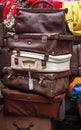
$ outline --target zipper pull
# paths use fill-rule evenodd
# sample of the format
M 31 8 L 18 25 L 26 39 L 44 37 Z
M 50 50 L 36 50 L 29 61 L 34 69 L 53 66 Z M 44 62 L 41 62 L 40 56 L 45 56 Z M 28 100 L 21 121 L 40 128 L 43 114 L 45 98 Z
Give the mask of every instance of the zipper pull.
M 28 73 L 29 79 L 29 90 L 33 90 L 33 86 L 34 88 L 33 83 L 33 79 L 31 77 L 31 73 L 29 69 Z

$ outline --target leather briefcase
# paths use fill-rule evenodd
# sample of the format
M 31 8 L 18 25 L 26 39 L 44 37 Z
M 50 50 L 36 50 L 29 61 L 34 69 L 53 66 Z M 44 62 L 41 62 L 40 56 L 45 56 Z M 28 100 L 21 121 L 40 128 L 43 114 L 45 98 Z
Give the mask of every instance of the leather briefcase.
M 45 130 L 52 130 L 52 126 L 51 119 L 50 118 L 46 118 L 34 117 L 18 116 L 14 116 L 8 115 L 4 113 L 4 110 L 2 106 L 0 106 L 0 123 L 1 121 L 0 126 L 0 130 L 42 130 L 40 129 Z M 57 123 L 53 122 L 53 126 L 55 129 L 56 124 Z
M 72 55 L 71 54 L 59 55 L 58 56 L 48 55 L 36 53 L 33 52 L 21 51 L 18 53 L 14 50 L 12 55 L 11 56 L 11 68 L 21 70 L 28 70 L 36 72 L 36 71 L 39 72 L 56 72 L 69 71 L 70 69 L 70 60 Z
M 11 89 L 15 89 L 20 90 L 23 92 L 27 92 L 25 93 L 31 92 L 29 93 L 33 92 L 33 93 L 42 95 L 46 96 L 50 98 L 55 97 L 55 96 L 63 93 L 67 91 L 69 78 L 68 75 L 69 75 L 69 71 L 62 72 L 58 73 L 45 73 L 33 72 L 29 71 L 31 72 L 26 71 L 14 70 L 9 67 L 5 67 L 3 71 L 4 71 L 4 75 L 2 79 L 2 83 L 6 86 Z
M 5 113 L 7 113 L 13 115 L 31 116 L 40 117 L 45 117 L 54 118 L 52 119 L 57 120 L 59 115 L 60 106 L 65 96 L 65 93 L 57 96 L 56 97 L 51 99 L 47 97 L 36 94 L 30 93 L 26 93 L 20 92 L 22 91 L 8 89 L 6 86 L 2 91 L 2 92 L 4 99 L 4 109 Z

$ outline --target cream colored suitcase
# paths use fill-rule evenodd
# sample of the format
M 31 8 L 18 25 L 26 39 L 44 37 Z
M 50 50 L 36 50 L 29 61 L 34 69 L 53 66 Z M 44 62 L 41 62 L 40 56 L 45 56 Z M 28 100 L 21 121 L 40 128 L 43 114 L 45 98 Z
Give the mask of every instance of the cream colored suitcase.
M 66 71 L 70 70 L 70 64 L 71 54 L 60 55 L 56 56 L 51 55 L 47 56 L 46 54 L 46 56 L 43 54 L 36 53 L 23 51 L 20 51 L 19 54 L 15 51 L 13 51 L 13 54 L 11 56 L 11 68 L 16 69 L 20 69 L 21 71 L 21 69 L 25 70 L 29 70 L 41 72 L 57 72 Z

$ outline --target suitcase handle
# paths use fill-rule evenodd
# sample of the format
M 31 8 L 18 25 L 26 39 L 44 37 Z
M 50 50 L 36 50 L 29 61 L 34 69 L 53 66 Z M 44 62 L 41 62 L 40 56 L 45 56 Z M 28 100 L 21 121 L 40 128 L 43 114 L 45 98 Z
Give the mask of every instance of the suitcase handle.
M 56 12 L 60 11 L 64 11 L 66 14 L 68 12 L 68 8 L 61 8 L 57 10 L 55 9 L 52 3 L 45 0 L 40 0 L 35 2 L 31 5 L 30 9 L 31 8 L 36 8 L 37 5 L 41 3 L 43 3 L 45 5 L 49 5 L 50 8 L 55 10 Z M 46 8 L 45 6 L 44 8 Z
M 29 60 L 23 60 L 21 66 L 22 64 L 22 68 L 25 69 L 36 69 L 37 67 L 37 62 L 33 59 L 34 60 L 31 59 Z
M 43 3 L 45 5 L 49 5 L 50 8 L 54 8 L 52 4 L 52 3 L 49 2 L 44 0 L 40 0 L 35 2 L 31 5 L 31 8 L 35 8 L 36 6 L 37 5 L 41 3 Z

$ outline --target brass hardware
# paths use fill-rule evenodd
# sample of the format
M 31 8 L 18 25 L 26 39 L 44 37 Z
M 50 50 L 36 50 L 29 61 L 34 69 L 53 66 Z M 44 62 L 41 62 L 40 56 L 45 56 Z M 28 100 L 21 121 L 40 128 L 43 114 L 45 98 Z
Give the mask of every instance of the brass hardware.
M 12 73 L 9 73 L 8 78 L 9 79 L 12 75 Z
M 44 77 L 40 77 L 40 79 L 39 84 L 42 85 L 43 85 L 43 83 Z

